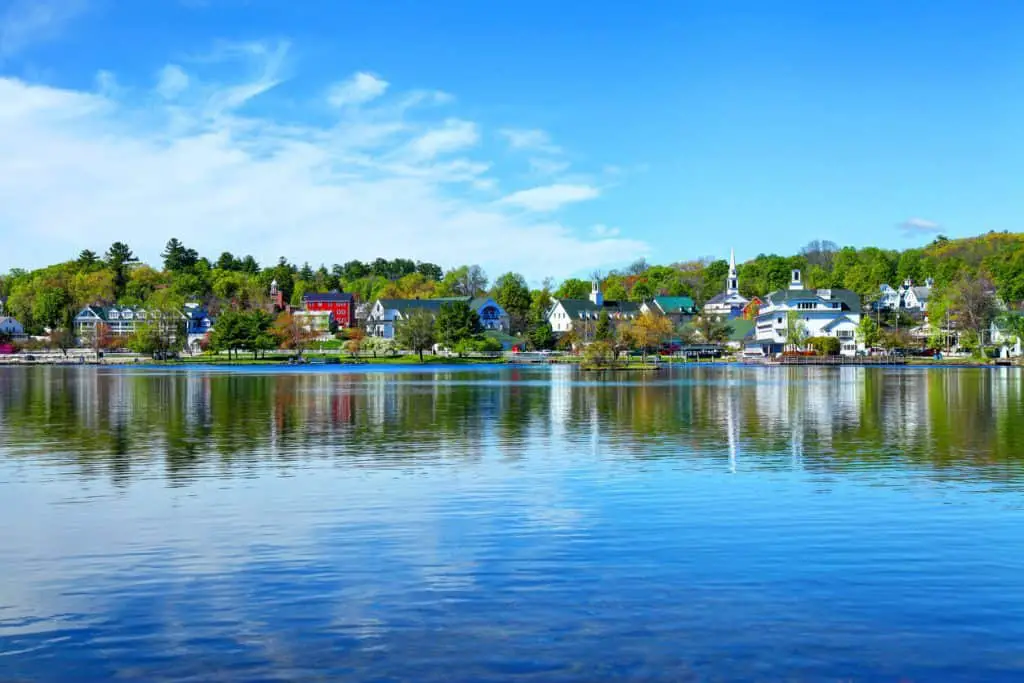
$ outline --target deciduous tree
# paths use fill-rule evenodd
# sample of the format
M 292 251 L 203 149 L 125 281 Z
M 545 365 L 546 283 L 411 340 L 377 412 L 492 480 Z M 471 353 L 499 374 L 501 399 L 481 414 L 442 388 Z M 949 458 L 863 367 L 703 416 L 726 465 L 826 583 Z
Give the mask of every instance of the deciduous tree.
M 421 363 L 423 360 L 424 352 L 432 347 L 435 342 L 435 323 L 434 318 L 427 310 L 414 310 L 396 325 L 396 341 L 402 347 L 418 353 Z

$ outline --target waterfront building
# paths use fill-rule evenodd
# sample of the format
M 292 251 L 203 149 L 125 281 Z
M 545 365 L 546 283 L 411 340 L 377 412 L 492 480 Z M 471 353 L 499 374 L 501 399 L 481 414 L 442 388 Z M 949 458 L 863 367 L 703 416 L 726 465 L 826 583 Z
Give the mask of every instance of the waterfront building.
M 472 298 L 467 296 L 426 299 L 378 299 L 370 306 L 366 321 L 366 331 L 372 336 L 387 339 L 394 339 L 396 325 L 400 323 L 416 310 L 424 310 L 436 317 L 443 305 L 456 302 L 465 302 L 477 313 L 483 330 L 508 333 L 510 328 L 510 316 L 493 298 L 487 297 Z
M 640 304 L 640 313 L 650 313 L 667 317 L 676 325 L 696 314 L 698 310 L 692 298 L 685 296 L 658 296 Z
M 353 326 L 355 321 L 355 302 L 353 294 L 334 290 L 324 293 L 305 293 L 302 298 L 304 310 L 310 312 L 332 312 L 334 322 L 337 326 L 348 328 Z
M 740 294 L 739 287 L 738 269 L 736 265 L 734 251 L 731 251 L 730 256 L 729 272 L 727 278 L 725 291 L 716 295 L 707 301 L 703 308 L 704 314 L 717 316 L 723 318 L 734 318 L 742 316 L 746 307 L 750 304 L 750 300 Z
M 786 348 L 791 324 L 801 325 L 805 338 L 816 337 L 837 337 L 840 341 L 842 355 L 851 356 L 858 352 L 857 332 L 860 322 L 861 301 L 858 295 L 847 289 L 805 289 L 800 270 L 793 270 L 788 289 L 775 291 L 766 296 L 756 319 L 753 343 L 747 346 L 747 351 L 757 351 L 766 355 L 780 353 Z M 790 321 L 790 314 L 795 314 L 795 320 Z
M 9 316 L 0 316 L 0 336 L 8 337 L 16 339 L 20 339 L 26 337 L 22 324 L 14 318 Z
M 571 330 L 577 325 L 589 328 L 595 326 L 601 312 L 606 311 L 613 322 L 618 323 L 634 319 L 640 315 L 641 307 L 637 303 L 625 301 L 609 301 L 604 299 L 598 282 L 594 281 L 589 299 L 555 299 L 547 317 L 553 331 L 557 334 L 563 334 Z

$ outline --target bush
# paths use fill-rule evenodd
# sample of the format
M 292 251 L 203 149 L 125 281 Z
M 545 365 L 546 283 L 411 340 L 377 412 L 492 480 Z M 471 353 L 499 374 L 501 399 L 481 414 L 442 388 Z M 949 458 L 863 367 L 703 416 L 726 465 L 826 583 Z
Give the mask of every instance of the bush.
M 813 337 L 806 340 L 806 345 L 812 348 L 820 356 L 835 356 L 840 354 L 841 348 L 841 344 L 839 339 L 835 337 Z
M 611 366 L 614 362 L 614 350 L 611 344 L 605 341 L 595 341 L 586 346 L 584 350 L 583 366 L 589 368 L 597 368 Z

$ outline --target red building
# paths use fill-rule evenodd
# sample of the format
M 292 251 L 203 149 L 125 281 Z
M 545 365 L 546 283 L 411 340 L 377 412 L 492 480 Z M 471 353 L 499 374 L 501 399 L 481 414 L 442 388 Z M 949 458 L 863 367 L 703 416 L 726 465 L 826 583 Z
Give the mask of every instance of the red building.
M 307 293 L 303 295 L 303 301 L 304 309 L 308 311 L 327 311 L 332 312 L 338 327 L 348 328 L 354 326 L 354 312 L 355 304 L 353 294 L 335 291 L 324 293 Z

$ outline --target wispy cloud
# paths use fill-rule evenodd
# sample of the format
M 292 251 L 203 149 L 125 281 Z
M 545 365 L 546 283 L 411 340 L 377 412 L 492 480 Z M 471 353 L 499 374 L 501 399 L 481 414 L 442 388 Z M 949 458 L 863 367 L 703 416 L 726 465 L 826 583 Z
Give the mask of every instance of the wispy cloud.
M 230 87 L 216 89 L 207 102 L 207 114 L 216 116 L 238 108 L 280 84 L 283 80 L 283 67 L 291 45 L 286 41 L 281 41 L 274 44 L 259 42 L 231 43 L 222 43 L 211 53 L 204 57 L 210 61 L 244 61 L 251 65 L 254 73 L 250 80 Z
M 596 237 L 601 238 L 616 237 L 620 235 L 621 231 L 618 227 L 611 227 L 604 224 L 595 224 L 591 229 L 592 234 Z
M 569 168 L 570 163 L 566 161 L 546 158 L 532 158 L 528 160 L 532 172 L 538 175 L 556 175 L 565 171 Z
M 907 236 L 922 235 L 938 233 L 942 228 L 938 223 L 918 217 L 912 217 L 899 224 L 899 229 Z
M 127 239 L 139 255 L 153 262 L 172 235 L 208 255 L 227 250 L 252 254 L 266 264 L 281 256 L 312 263 L 405 256 L 446 264 L 477 263 L 492 271 L 517 270 L 532 279 L 567 275 L 580 268 L 613 267 L 648 252 L 647 244 L 607 231 L 576 230 L 542 213 L 598 196 L 598 189 L 585 184 L 557 184 L 522 190 L 497 199 L 501 158 L 479 158 L 480 125 L 474 121 L 436 113 L 436 91 L 415 91 L 341 110 L 338 121 L 285 123 L 264 113 L 275 108 L 240 106 L 280 82 L 287 49 L 279 44 L 222 46 L 218 54 L 243 72 L 235 82 L 224 82 L 224 68 L 204 71 L 202 59 L 188 62 L 188 71 L 170 64 L 159 71 L 150 96 L 140 97 L 130 83 L 110 91 L 60 89 L 12 78 L 0 78 L 0 240 L 0 272 L 14 266 L 32 267 L 69 257 L 85 247 L 101 252 L 113 241 Z M 34 239 L 13 239 L 30 233 Z
M 0 62 L 37 43 L 51 40 L 59 35 L 70 21 L 88 9 L 87 0 L 11 0 L 0 14 Z
M 560 153 L 561 149 L 553 144 L 548 133 L 539 129 L 520 129 L 506 128 L 499 131 L 506 140 L 510 148 L 517 150 L 539 151 L 554 154 Z
M 162 68 L 158 75 L 156 90 L 159 95 L 165 99 L 174 99 L 186 90 L 189 85 L 189 77 L 185 71 L 179 66 L 174 64 L 169 64 Z
M 338 108 L 363 104 L 371 101 L 383 95 L 389 86 L 388 82 L 368 73 L 360 72 L 347 79 L 333 85 L 329 88 L 327 98 L 331 105 Z
M 598 189 L 590 185 L 578 184 L 556 184 L 517 191 L 500 200 L 502 204 L 511 205 L 538 212 L 548 212 L 556 210 L 568 204 L 589 200 L 598 197 L 600 193 Z
M 429 131 L 411 142 L 409 146 L 409 151 L 416 159 L 425 160 L 474 146 L 479 141 L 479 134 L 476 124 L 470 121 L 455 119 L 447 119 L 441 127 Z

